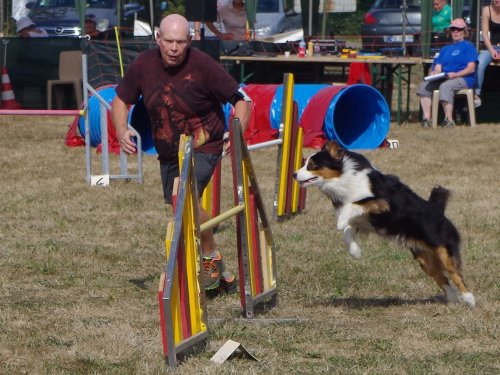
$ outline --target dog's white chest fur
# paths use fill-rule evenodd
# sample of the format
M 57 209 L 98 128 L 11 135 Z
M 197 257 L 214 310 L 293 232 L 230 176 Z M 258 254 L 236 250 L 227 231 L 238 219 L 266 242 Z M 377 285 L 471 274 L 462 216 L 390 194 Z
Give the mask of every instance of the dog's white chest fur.
M 368 175 L 370 170 L 365 169 L 358 171 L 354 169 L 354 161 L 346 157 L 344 168 L 344 173 L 339 177 L 329 180 L 325 180 L 323 185 L 317 187 L 322 191 L 322 192 L 334 200 L 339 202 L 350 203 L 358 201 L 367 198 L 373 197 L 373 196 Z

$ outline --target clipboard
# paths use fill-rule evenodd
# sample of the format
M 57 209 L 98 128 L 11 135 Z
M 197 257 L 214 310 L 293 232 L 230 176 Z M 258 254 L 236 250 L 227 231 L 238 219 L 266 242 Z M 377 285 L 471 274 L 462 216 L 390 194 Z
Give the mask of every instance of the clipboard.
M 425 76 L 424 79 L 424 81 L 430 82 L 435 81 L 447 79 L 448 76 L 447 73 L 441 72 L 443 73 L 439 73 L 434 75 Z

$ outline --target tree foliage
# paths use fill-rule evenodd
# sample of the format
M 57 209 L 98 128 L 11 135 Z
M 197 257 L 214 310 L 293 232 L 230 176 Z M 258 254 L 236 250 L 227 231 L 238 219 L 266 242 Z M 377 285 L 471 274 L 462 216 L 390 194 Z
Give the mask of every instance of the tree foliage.
M 360 35 L 360 31 L 363 17 L 366 12 L 370 9 L 375 0 L 357 0 L 357 8 L 356 12 L 348 13 L 338 13 L 330 14 L 328 17 L 329 30 L 333 30 L 334 35 L 342 35 L 355 36 Z
M 163 16 L 165 16 L 171 14 L 184 14 L 185 12 L 185 0 L 169 0 L 168 3 L 168 7 Z

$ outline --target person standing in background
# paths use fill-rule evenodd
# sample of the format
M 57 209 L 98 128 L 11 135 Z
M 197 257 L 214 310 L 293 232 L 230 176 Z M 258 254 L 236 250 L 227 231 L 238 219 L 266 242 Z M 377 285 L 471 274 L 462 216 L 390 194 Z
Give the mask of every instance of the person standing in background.
M 224 25 L 224 32 L 218 30 L 212 22 L 206 22 L 206 26 L 220 39 L 227 40 L 246 40 L 247 24 L 247 15 L 244 0 L 229 0 L 230 2 L 219 7 L 217 12 L 219 21 Z
M 477 72 L 478 86 L 476 90 L 476 94 L 474 104 L 477 107 L 481 105 L 481 101 L 480 97 L 486 69 L 493 60 L 500 61 L 500 0 L 492 0 L 489 6 L 484 6 L 482 10 L 481 23 L 482 38 L 486 49 L 479 54 Z
M 197 40 L 201 40 L 201 26 L 202 28 L 201 22 L 197 21 L 196 21 L 192 23 L 192 40 L 199 41 Z
M 437 32 L 441 33 L 445 31 L 449 27 L 452 20 L 452 11 L 451 7 L 447 4 L 446 0 L 433 0 L 432 22 L 432 26 L 433 32 Z

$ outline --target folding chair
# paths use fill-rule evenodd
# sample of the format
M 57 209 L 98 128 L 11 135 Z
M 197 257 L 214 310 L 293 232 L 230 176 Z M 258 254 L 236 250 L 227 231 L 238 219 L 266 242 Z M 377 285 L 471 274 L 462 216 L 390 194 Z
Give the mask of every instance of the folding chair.
M 73 90 L 77 109 L 81 108 L 83 100 L 82 65 L 82 52 L 78 50 L 72 51 L 62 51 L 59 56 L 59 78 L 55 80 L 47 80 L 47 109 L 53 109 L 53 99 L 55 99 L 57 109 L 61 109 L 63 106 L 64 92 L 58 89 L 71 85 Z

